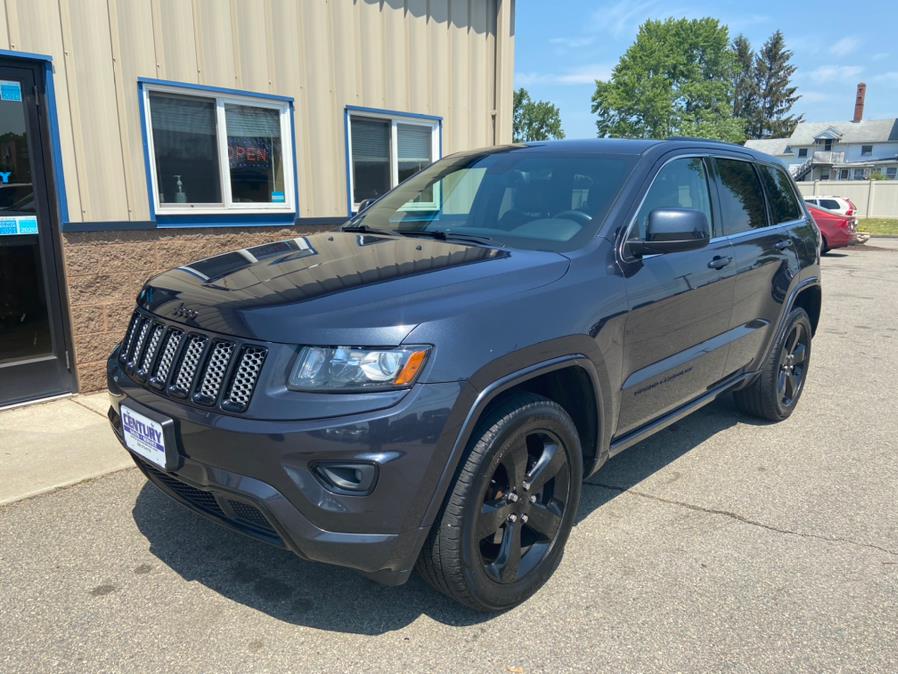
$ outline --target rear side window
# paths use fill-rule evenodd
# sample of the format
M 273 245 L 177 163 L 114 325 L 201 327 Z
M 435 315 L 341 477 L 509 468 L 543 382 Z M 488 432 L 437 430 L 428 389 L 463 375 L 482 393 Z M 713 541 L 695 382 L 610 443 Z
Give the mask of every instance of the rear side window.
M 700 158 L 684 158 L 673 160 L 662 168 L 656 176 L 637 215 L 636 225 L 631 232 L 630 239 L 645 239 L 648 220 L 651 212 L 657 209 L 680 208 L 698 210 L 704 212 L 710 225 L 712 221 L 708 182 L 704 161 Z
M 838 201 L 831 199 L 820 199 L 819 203 L 821 207 L 831 210 L 840 210 L 840 205 Z
M 803 213 L 793 190 L 790 180 L 782 170 L 769 166 L 758 166 L 763 181 L 766 189 L 771 211 L 772 224 L 778 224 L 794 220 L 800 219 Z
M 729 235 L 767 226 L 766 212 L 762 189 L 753 165 L 747 161 L 724 159 L 715 159 L 719 181 L 719 192 L 724 232 Z

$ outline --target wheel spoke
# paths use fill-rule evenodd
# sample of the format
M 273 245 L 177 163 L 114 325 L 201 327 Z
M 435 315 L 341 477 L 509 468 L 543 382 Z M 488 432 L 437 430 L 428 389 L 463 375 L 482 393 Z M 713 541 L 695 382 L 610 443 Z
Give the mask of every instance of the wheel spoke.
M 565 463 L 565 454 L 563 450 L 560 446 L 554 443 L 546 443 L 543 448 L 543 452 L 526 478 L 530 484 L 530 490 L 534 492 L 538 491 L 550 480 L 557 475 L 559 471 Z
M 533 504 L 529 510 L 528 517 L 527 526 L 531 528 L 549 540 L 553 540 L 561 524 L 561 515 L 558 511 L 558 507 L 553 501 L 548 504 Z
M 477 523 L 477 531 L 476 536 L 478 542 L 489 536 L 493 536 L 507 520 L 508 516 L 511 511 L 511 506 L 504 499 L 485 502 L 483 505 Z
M 785 370 L 781 370 L 778 374 L 777 389 L 780 394 L 784 396 L 788 395 L 787 392 L 787 379 L 788 375 Z
M 788 340 L 788 344 L 786 350 L 787 353 L 791 354 L 794 350 L 800 336 L 800 329 L 798 325 L 796 325 L 791 332 Z
M 505 527 L 498 555 L 488 568 L 494 577 L 503 582 L 513 582 L 516 578 L 521 559 L 521 524 L 509 522 Z
M 790 399 L 795 397 L 798 390 L 799 384 L 799 380 L 798 376 L 791 372 L 787 377 L 788 392 L 787 394 Z
M 522 483 L 525 476 L 527 457 L 525 439 L 521 438 L 520 443 L 512 446 L 502 459 L 501 463 L 505 468 L 508 478 L 510 488 L 519 487 Z
M 794 364 L 800 364 L 804 362 L 807 356 L 807 347 L 803 344 L 799 344 L 793 352 Z

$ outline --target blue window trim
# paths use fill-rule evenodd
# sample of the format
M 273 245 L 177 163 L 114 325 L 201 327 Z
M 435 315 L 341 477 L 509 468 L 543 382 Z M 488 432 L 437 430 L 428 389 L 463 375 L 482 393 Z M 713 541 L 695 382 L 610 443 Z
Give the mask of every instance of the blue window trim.
M 439 116 L 384 109 L 351 105 L 346 105 L 344 112 L 344 147 L 346 170 L 346 188 L 347 210 L 348 217 L 352 217 L 354 213 L 353 208 L 350 147 L 350 119 L 353 114 L 365 115 L 365 113 L 388 116 L 395 118 L 401 118 L 420 119 L 435 122 L 438 128 L 438 151 L 439 155 L 436 159 L 442 158 L 443 152 L 443 117 Z
M 299 190 L 295 112 L 295 102 L 293 97 L 221 87 L 143 77 L 138 77 L 137 82 L 141 127 L 141 134 L 150 218 L 158 229 L 181 228 L 193 228 L 291 226 L 296 223 L 299 212 Z M 224 211 L 219 214 L 158 214 L 155 209 L 148 138 L 149 128 L 144 93 L 146 85 L 162 86 L 222 95 L 275 101 L 287 104 L 289 109 L 293 171 L 294 193 L 294 208 L 292 212 L 284 213 L 245 213 Z
M 63 168 L 61 145 L 54 81 L 53 60 L 52 55 L 6 50 L 0 50 L 0 57 L 23 60 L 31 63 L 39 62 L 44 64 L 44 94 L 46 101 L 50 137 L 49 139 L 52 162 L 53 182 L 55 189 L 60 228 L 65 231 L 69 218 L 67 196 Z

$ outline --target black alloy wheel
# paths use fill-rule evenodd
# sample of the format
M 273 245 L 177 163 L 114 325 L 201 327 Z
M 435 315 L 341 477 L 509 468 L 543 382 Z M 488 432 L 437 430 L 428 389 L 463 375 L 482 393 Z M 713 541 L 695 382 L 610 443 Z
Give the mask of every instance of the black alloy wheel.
M 741 410 L 753 416 L 771 421 L 782 421 L 792 414 L 804 389 L 811 357 L 813 329 L 808 313 L 799 306 L 790 312 L 783 332 L 771 347 L 755 379 L 745 388 L 734 392 L 734 401 Z
M 784 406 L 791 407 L 796 402 L 804 383 L 810 338 L 803 323 L 797 321 L 791 327 L 783 344 L 780 359 L 780 370 L 777 387 L 781 402 Z
M 562 443 L 557 436 L 545 429 L 539 429 L 522 435 L 508 447 L 487 486 L 478 519 L 476 537 L 478 541 L 481 561 L 486 574 L 496 582 L 511 583 L 528 574 L 545 559 L 557 539 L 570 496 L 570 470 Z
M 473 432 L 454 483 L 422 549 L 417 568 L 426 581 L 443 594 L 478 611 L 503 611 L 520 604 L 542 587 L 559 565 L 579 504 L 583 470 L 583 458 L 578 429 L 565 409 L 547 398 L 528 392 L 513 392 L 490 406 Z

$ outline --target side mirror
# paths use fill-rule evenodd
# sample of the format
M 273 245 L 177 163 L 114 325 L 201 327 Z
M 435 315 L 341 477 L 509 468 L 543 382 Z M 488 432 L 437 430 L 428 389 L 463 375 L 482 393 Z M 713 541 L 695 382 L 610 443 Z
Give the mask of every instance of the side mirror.
M 659 254 L 700 249 L 710 242 L 710 225 L 704 212 L 692 209 L 671 208 L 652 210 L 649 216 L 645 240 L 627 241 L 627 250 L 633 255 Z

